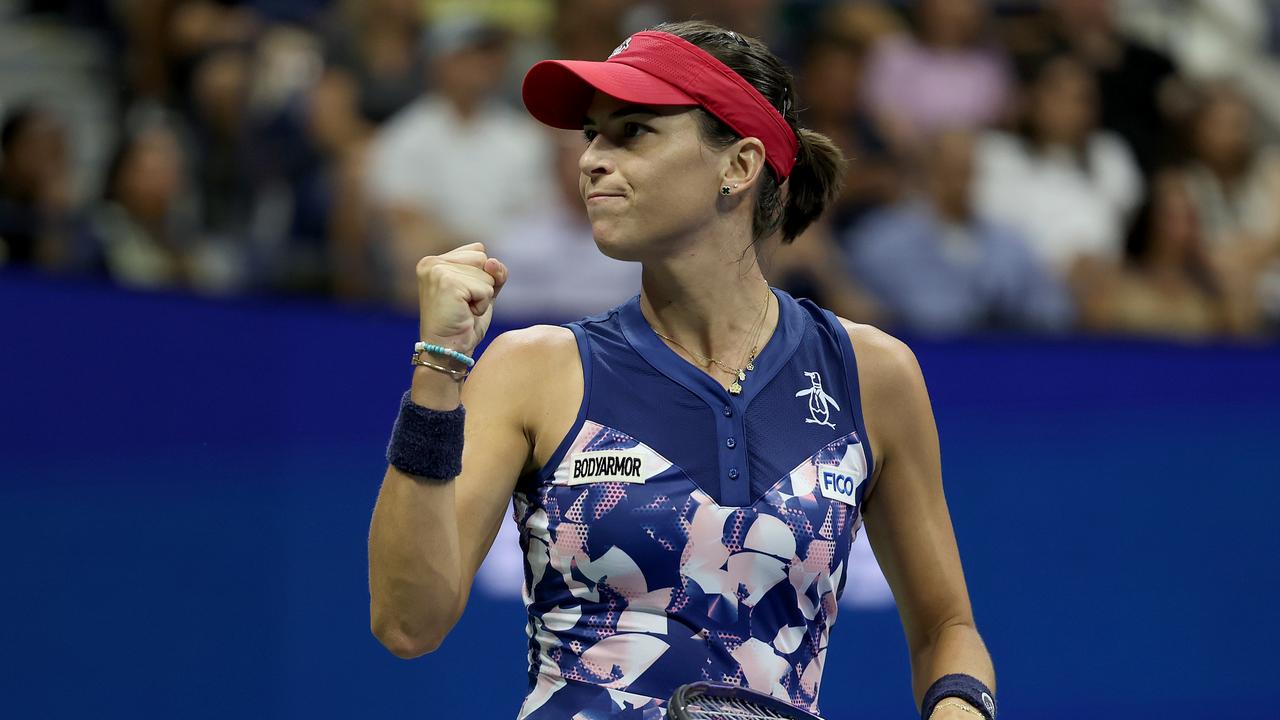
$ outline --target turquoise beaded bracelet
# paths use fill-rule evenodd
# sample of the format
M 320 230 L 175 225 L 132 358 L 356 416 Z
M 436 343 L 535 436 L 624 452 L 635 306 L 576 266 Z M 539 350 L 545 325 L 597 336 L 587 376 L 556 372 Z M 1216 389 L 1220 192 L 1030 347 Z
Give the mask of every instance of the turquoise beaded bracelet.
M 475 363 L 475 359 L 467 355 L 457 351 L 437 345 L 423 342 L 415 343 L 415 353 L 425 352 L 429 354 L 447 357 L 462 363 L 468 368 L 474 367 Z

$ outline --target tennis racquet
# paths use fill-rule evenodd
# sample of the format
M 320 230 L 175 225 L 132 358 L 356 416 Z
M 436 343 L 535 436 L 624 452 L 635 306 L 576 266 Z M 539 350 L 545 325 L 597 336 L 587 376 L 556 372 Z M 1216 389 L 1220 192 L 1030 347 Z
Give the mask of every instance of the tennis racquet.
M 770 696 L 734 685 L 704 681 L 685 684 L 676 689 L 668 703 L 667 720 L 823 720 L 817 716 Z

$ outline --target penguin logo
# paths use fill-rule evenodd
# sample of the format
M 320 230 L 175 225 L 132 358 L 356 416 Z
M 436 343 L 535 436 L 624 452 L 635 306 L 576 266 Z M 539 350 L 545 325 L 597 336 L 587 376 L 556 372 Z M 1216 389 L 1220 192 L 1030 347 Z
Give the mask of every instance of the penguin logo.
M 811 416 L 804 422 L 822 425 L 835 429 L 835 425 L 829 421 L 830 415 L 830 407 L 834 407 L 837 412 L 841 409 L 834 399 L 826 393 L 822 386 L 822 382 L 818 372 L 803 372 L 810 380 L 811 386 L 796 393 L 795 397 L 809 396 L 808 407 Z

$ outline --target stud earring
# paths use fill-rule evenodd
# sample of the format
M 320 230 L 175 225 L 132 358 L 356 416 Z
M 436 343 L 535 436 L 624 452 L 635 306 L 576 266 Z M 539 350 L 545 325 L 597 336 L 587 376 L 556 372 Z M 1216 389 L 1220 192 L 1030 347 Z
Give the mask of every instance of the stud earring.
M 731 188 L 727 185 L 723 185 L 720 189 L 720 194 L 723 196 L 729 196 L 731 192 Z

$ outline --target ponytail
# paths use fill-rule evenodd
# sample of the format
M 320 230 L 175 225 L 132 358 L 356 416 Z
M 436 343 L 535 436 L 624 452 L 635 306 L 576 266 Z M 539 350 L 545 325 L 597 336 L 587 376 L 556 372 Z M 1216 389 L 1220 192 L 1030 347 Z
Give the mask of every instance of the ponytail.
M 781 219 L 782 243 L 790 243 L 814 222 L 839 195 L 843 185 L 846 163 L 842 153 L 831 139 L 820 133 L 804 128 L 796 128 L 799 150 L 796 164 L 786 184 L 786 200 Z

